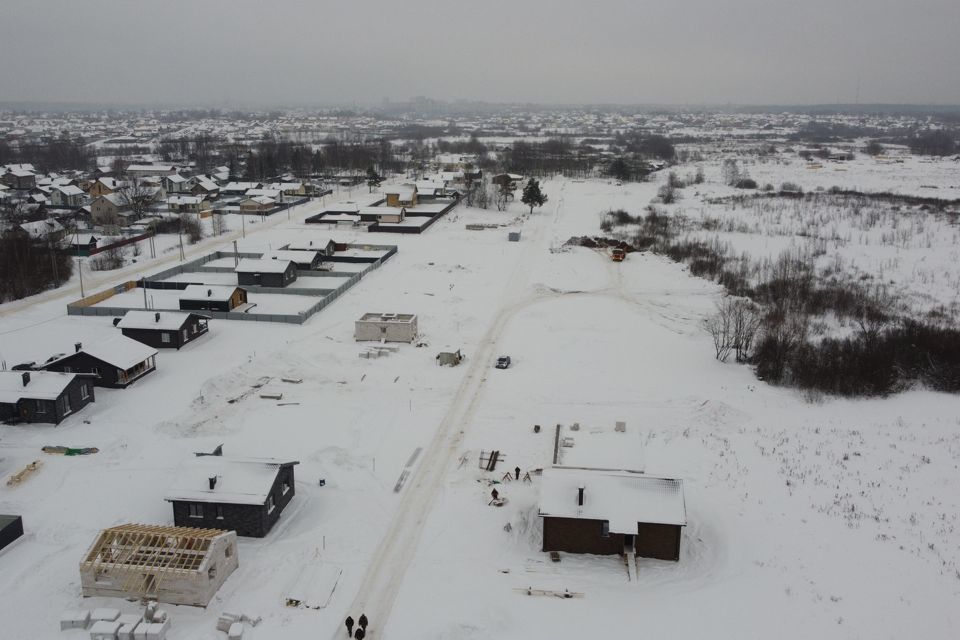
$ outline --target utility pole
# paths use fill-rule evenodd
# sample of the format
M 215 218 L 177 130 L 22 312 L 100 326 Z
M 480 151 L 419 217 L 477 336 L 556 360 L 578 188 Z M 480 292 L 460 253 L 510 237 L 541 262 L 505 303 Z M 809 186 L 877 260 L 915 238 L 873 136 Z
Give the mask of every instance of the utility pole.
M 81 293 L 81 298 L 85 298 L 82 276 L 82 261 L 80 260 L 79 249 L 79 242 L 78 231 L 79 230 L 75 229 L 75 244 L 77 256 L 77 262 L 80 285 Z

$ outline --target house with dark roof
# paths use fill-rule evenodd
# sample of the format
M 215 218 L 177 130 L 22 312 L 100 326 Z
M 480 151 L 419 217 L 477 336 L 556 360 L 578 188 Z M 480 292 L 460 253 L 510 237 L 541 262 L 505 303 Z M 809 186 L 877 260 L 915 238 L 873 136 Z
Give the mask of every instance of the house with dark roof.
M 238 276 L 238 284 L 242 286 L 257 286 L 279 288 L 286 287 L 297 279 L 297 266 L 292 260 L 254 259 L 246 258 L 240 260 L 235 270 Z
M 124 336 L 155 348 L 172 348 L 179 349 L 208 332 L 208 318 L 199 314 L 168 311 L 129 310 L 116 324 Z
M 621 554 L 675 561 L 679 560 L 682 528 L 686 525 L 686 511 L 682 480 L 650 476 L 637 471 L 553 466 L 544 470 L 542 475 L 539 514 L 543 524 L 543 550 L 604 555 Z
M 233 530 L 240 536 L 265 537 L 295 495 L 294 467 L 299 461 L 268 458 L 233 458 L 217 455 L 199 455 L 183 464 L 177 471 L 174 482 L 164 497 L 172 506 L 176 526 Z
M 0 371 L 0 421 L 5 422 L 47 423 L 58 424 L 70 415 L 80 410 L 94 400 L 93 382 L 85 375 L 38 371 Z
M 121 335 L 117 335 L 103 341 L 87 346 L 76 343 L 74 353 L 63 356 L 44 365 L 44 370 L 66 373 L 78 373 L 89 374 L 95 386 L 111 388 L 125 388 L 137 380 L 156 370 L 156 360 L 157 350 L 138 341 Z
M 187 286 L 179 296 L 179 309 L 186 311 L 219 311 L 228 312 L 247 303 L 247 292 L 243 288 L 227 285 L 207 285 L 193 284 Z

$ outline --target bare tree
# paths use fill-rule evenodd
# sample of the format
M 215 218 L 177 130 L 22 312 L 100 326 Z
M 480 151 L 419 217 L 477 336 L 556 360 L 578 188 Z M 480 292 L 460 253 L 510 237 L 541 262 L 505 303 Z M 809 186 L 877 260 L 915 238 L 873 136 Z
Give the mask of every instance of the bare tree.
M 725 361 L 732 351 L 737 362 L 745 362 L 750 359 L 755 341 L 762 324 L 762 315 L 758 306 L 754 303 L 746 299 L 728 297 L 718 304 L 717 314 L 705 320 L 705 327 L 713 339 L 716 360 Z
M 128 206 L 135 218 L 141 218 L 154 200 L 155 194 L 155 190 L 138 179 L 134 178 L 123 186 L 118 189 L 121 201 Z

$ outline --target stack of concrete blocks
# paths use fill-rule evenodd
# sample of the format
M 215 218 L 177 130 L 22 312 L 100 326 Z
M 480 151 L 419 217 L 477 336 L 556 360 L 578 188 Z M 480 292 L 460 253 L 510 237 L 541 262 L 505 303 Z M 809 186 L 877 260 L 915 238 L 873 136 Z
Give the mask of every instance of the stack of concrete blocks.
M 71 629 L 87 629 L 90 624 L 90 611 L 86 610 L 70 610 L 62 613 L 60 620 L 60 627 L 61 631 Z
M 170 621 L 166 620 L 162 622 L 153 622 L 143 621 L 137 626 L 134 632 L 134 640 L 165 640 L 170 627 Z
M 90 636 L 91 640 L 117 640 L 118 634 L 121 624 L 119 621 L 98 620 L 94 623 L 90 630 Z
M 123 614 L 116 620 L 121 624 L 117 636 L 118 640 L 135 640 L 135 630 L 142 621 L 140 616 L 133 614 Z
M 242 640 L 243 636 L 244 628 L 242 622 L 236 622 L 231 624 L 228 630 L 228 640 Z

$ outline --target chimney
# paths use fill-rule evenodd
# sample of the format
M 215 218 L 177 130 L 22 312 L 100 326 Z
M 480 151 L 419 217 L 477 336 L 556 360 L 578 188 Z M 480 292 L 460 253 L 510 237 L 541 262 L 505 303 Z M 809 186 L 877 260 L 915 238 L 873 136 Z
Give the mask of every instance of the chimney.
M 578 489 L 578 506 L 583 506 L 584 502 L 584 492 L 585 488 L 581 485 Z
M 157 312 L 155 314 L 155 322 L 159 323 L 160 318 L 160 314 L 161 313 Z
M 215 487 L 217 482 L 217 476 L 212 476 L 208 478 L 209 486 L 209 490 L 214 490 Z
M 22 377 L 22 383 L 24 387 L 28 386 L 30 382 L 31 378 L 30 373 L 28 372 L 23 372 Z
M 82 348 L 82 344 L 81 342 L 77 342 L 74 346 L 75 346 L 75 353 L 79 353 L 80 352 Z

